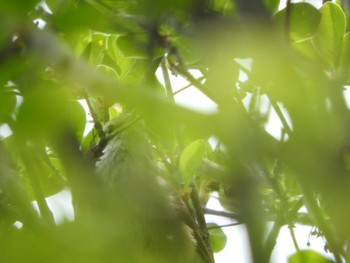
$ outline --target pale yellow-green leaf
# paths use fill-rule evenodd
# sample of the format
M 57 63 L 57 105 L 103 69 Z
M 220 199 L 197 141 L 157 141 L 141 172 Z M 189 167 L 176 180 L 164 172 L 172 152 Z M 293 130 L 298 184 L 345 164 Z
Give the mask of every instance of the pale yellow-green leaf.
M 328 2 L 322 6 L 320 10 L 322 17 L 317 31 L 312 41 L 321 58 L 324 60 L 325 66 L 331 69 L 337 69 L 339 63 L 339 59 L 342 47 L 343 39 L 346 27 L 346 20 L 345 15 L 343 11 L 340 6 L 332 2 Z
M 185 181 L 189 181 L 192 177 L 200 165 L 202 161 L 205 154 L 206 146 L 206 142 L 200 139 L 193 142 L 185 148 L 183 152 L 180 157 L 180 169 L 184 177 Z

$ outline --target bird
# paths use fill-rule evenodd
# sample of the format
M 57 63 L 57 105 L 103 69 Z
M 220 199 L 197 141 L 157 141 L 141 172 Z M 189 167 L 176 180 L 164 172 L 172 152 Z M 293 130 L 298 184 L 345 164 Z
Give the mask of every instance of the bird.
M 157 163 L 145 123 L 135 112 L 123 113 L 106 123 L 104 127 L 105 136 L 101 155 L 96 162 L 96 174 L 108 195 L 111 203 L 116 211 L 113 215 L 113 221 L 117 227 L 127 229 L 125 234 L 121 229 L 117 237 L 124 240 L 124 244 L 136 255 L 135 262 L 199 262 L 204 262 L 197 249 L 198 244 L 192 229 L 184 220 L 184 207 L 176 196 L 172 194 L 172 189 L 164 181 L 161 176 L 162 172 Z

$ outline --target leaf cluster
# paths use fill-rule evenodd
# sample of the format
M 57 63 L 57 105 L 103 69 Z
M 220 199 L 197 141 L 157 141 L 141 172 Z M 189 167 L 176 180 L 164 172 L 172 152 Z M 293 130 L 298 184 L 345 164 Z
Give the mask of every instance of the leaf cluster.
M 137 253 L 132 245 L 140 241 L 130 235 L 129 219 L 119 214 L 123 207 L 114 207 L 107 192 L 102 187 L 94 168 L 95 162 L 102 154 L 108 138 L 104 127 L 111 119 L 135 112 L 145 124 L 157 167 L 162 171 L 161 179 L 171 186 L 172 195 L 181 198 L 190 217 L 199 249 L 206 255 L 206 262 L 213 262 L 213 255 L 226 247 L 226 237 L 220 226 L 205 222 L 205 213 L 231 218 L 233 224 L 246 224 L 253 262 L 269 262 L 280 230 L 284 225 L 289 228 L 297 253 L 289 258 L 289 262 L 329 262 L 314 251 L 300 249 L 293 230 L 297 224 L 316 226 L 335 262 L 350 261 L 347 245 L 350 240 L 349 214 L 349 137 L 350 131 L 347 86 L 350 80 L 350 65 L 349 10 L 346 1 L 326 2 L 317 8 L 307 2 L 297 3 L 287 2 L 286 7 L 280 10 L 278 0 L 175 0 L 171 1 L 149 0 L 115 0 L 9 1 L 1 0 L 0 20 L 4 23 L 0 35 L 0 131 L 5 128 L 11 132 L 0 140 L 0 250 L 6 262 L 22 262 L 31 258 L 33 262 L 60 261 L 110 262 L 112 257 L 128 262 L 191 262 L 184 247 L 175 243 L 172 254 L 158 256 L 152 253 Z M 72 192 L 75 218 L 72 222 L 55 223 L 47 198 L 65 189 Z M 178 95 L 195 88 L 217 105 L 213 113 L 205 113 L 180 106 L 177 102 Z M 219 199 L 224 211 L 213 211 L 205 207 L 210 197 Z M 280 129 L 279 135 L 270 135 L 271 116 L 276 116 Z M 189 84 L 175 91 L 174 77 L 186 80 Z M 117 225 L 109 219 L 117 215 L 123 218 Z M 84 131 L 89 124 L 94 126 L 89 132 Z M 39 213 L 33 209 L 33 201 L 37 204 Z M 273 222 L 272 230 L 267 227 L 268 222 Z M 178 248 L 186 252 L 179 257 Z

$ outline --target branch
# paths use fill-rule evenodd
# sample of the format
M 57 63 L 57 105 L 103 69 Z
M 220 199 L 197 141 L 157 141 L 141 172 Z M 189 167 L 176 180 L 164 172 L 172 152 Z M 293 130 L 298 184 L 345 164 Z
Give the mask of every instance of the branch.
M 174 92 L 173 91 L 173 95 L 175 95 L 183 91 L 192 86 L 194 85 L 191 83 L 189 83 L 189 84 L 185 86 Z M 199 82 L 207 78 L 204 76 L 202 76 L 197 79 L 195 80 Z
M 191 185 L 192 192 L 191 190 L 191 199 L 193 206 L 193 210 L 199 226 L 200 230 L 201 238 L 202 238 L 204 242 L 203 246 L 210 259 L 210 262 L 214 262 L 213 252 L 211 244 L 210 237 L 205 219 L 203 210 L 199 199 L 197 186 L 193 182 Z
M 203 208 L 205 214 L 213 215 L 218 216 L 224 217 L 237 220 L 239 221 L 240 219 L 239 215 L 235 213 L 224 211 L 219 211 L 207 208 Z

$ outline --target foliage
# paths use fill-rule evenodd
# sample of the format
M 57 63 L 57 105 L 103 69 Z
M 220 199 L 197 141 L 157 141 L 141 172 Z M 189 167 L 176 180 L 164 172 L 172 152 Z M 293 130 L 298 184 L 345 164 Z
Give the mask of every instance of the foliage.
M 279 0 L 175 0 L 171 1 L 149 0 L 53 0 L 1 1 L 0 64 L 0 125 L 7 125 L 12 134 L 0 140 L 0 255 L 4 262 L 199 262 L 213 262 L 213 252 L 218 252 L 226 246 L 226 238 L 219 226 L 205 223 L 204 213 L 215 213 L 246 225 L 253 262 L 269 262 L 280 228 L 287 225 L 298 252 L 289 258 L 289 262 L 329 262 L 324 257 L 311 250 L 300 251 L 293 232 L 295 224 L 313 225 L 325 241 L 325 249 L 332 254 L 335 262 L 350 261 L 350 253 L 347 245 L 350 240 L 349 209 L 350 196 L 349 145 L 350 126 L 346 95 L 350 76 L 349 1 L 325 2 L 319 9 L 309 4 L 289 1 L 284 9 L 278 10 Z M 176 95 L 189 87 L 174 92 L 170 74 L 184 78 L 218 106 L 215 112 L 207 114 L 181 107 L 175 103 Z M 73 196 L 75 221 L 55 223 L 46 198 L 63 190 L 68 188 Z M 110 162 L 111 166 L 128 175 L 117 188 L 118 195 L 108 190 L 95 166 L 101 159 L 108 166 L 106 151 L 113 150 L 121 164 Z M 281 124 L 281 136 L 272 137 L 267 130 L 270 113 L 276 113 Z M 212 192 L 217 192 L 224 211 L 212 211 L 204 208 Z M 81 104 L 83 100 L 88 107 L 95 128 L 85 135 L 86 116 Z M 154 179 L 147 179 L 143 151 L 155 165 Z M 145 135 L 123 136 L 112 145 L 113 136 L 131 131 Z M 157 233 L 158 239 L 146 240 L 147 231 Z M 190 71 L 197 70 L 202 75 L 197 80 Z M 122 120 L 123 126 L 109 126 L 116 120 Z M 40 215 L 33 208 L 32 201 L 37 203 Z M 208 142 L 214 138 L 218 143 L 213 147 Z M 175 237 L 182 241 L 167 245 Z M 273 222 L 272 229 L 267 228 L 267 222 Z M 159 228 L 149 222 L 155 219 Z M 162 225 L 171 222 L 172 229 Z M 308 213 L 299 212 L 303 206 Z M 158 184 L 156 176 L 163 182 Z M 164 208 L 165 203 L 172 209 Z

